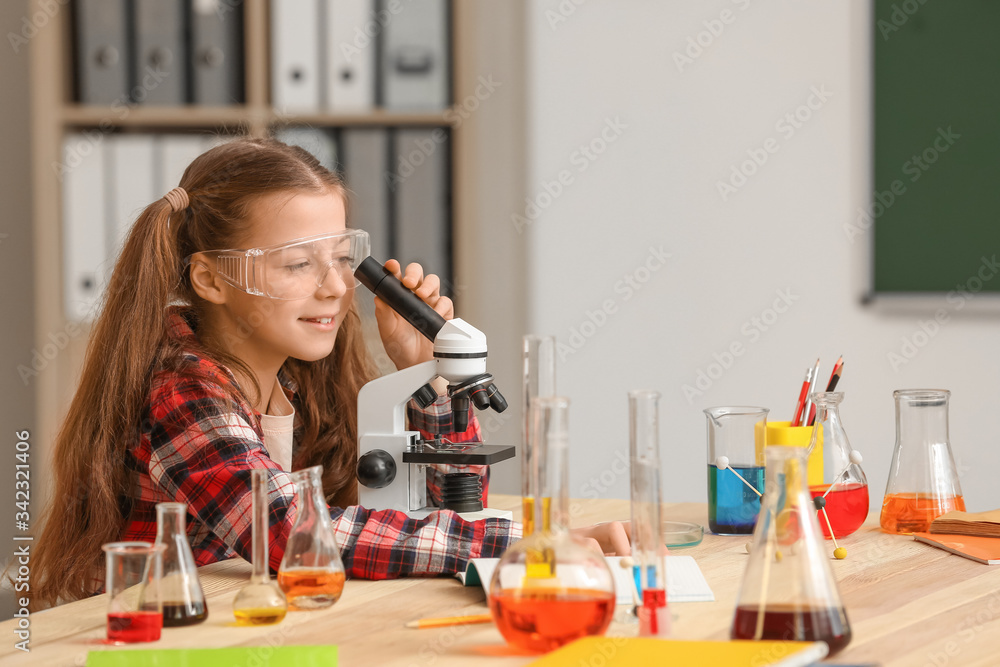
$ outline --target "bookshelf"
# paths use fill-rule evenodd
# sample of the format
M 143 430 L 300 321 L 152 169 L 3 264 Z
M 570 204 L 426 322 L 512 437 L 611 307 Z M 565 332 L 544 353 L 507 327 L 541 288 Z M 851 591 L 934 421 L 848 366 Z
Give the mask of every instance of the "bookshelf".
M 279 114 L 270 106 L 269 0 L 244 0 L 245 104 L 226 107 L 171 107 L 131 106 L 124 116 L 107 108 L 79 105 L 72 100 L 72 32 L 70 4 L 60 5 L 57 14 L 31 39 L 32 191 L 34 246 L 35 349 L 41 350 L 62 332 L 68 340 L 26 385 L 35 398 L 37 419 L 33 439 L 39 469 L 49 470 L 53 442 L 76 387 L 89 336 L 88 325 L 75 326 L 63 317 L 61 259 L 61 184 L 53 166 L 60 164 L 64 134 L 77 130 L 146 131 L 162 132 L 199 130 L 265 136 L 279 123 L 334 127 L 367 126 L 449 126 L 446 113 L 396 113 L 379 110 L 366 114 Z M 513 270 L 509 283 L 516 292 L 492 298 L 491 304 L 481 304 L 476 297 L 495 291 L 492 276 L 521 262 L 524 252 L 519 237 L 499 242 L 487 232 L 489 219 L 504 220 L 524 198 L 524 185 L 516 175 L 524 173 L 523 147 L 511 144 L 508 132 L 523 131 L 523 1 L 492 4 L 478 0 L 452 0 L 452 99 L 461 101 L 473 93 L 479 76 L 485 72 L 505 75 L 506 89 L 488 109 L 451 126 L 451 206 L 455 283 L 462 287 L 463 316 L 481 328 L 490 324 L 521 336 L 525 309 L 515 294 L 523 288 L 523 274 Z M 509 370 L 508 393 L 516 389 L 518 346 L 495 353 L 491 345 L 491 358 Z M 49 474 L 41 474 L 35 488 L 38 499 L 47 500 L 51 492 Z M 493 431 L 517 433 L 517 419 L 508 419 Z M 29 14 L 42 10 L 43 0 L 29 0 Z M 508 203 L 509 210 L 495 209 L 497 198 Z M 482 188 L 489 188 L 491 196 L 483 197 Z

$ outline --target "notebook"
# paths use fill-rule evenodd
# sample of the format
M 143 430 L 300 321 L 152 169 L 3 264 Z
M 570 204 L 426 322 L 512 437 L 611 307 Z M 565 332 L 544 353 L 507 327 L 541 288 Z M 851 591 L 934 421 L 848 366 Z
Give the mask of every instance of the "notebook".
M 988 512 L 972 513 L 957 511 L 951 511 L 937 518 L 932 522 L 929 532 L 940 534 L 951 534 L 974 535 L 989 537 L 1000 537 L 1000 510 L 993 510 Z
M 1000 565 L 1000 538 L 963 535 L 933 535 L 929 533 L 914 533 L 915 540 L 943 549 L 957 555 L 963 556 L 972 560 L 989 565 Z
M 668 603 L 684 602 L 715 601 L 714 595 L 693 557 L 689 556 L 666 556 L 667 585 Z M 467 586 L 480 585 L 487 594 L 492 576 L 500 559 L 494 558 L 471 559 L 465 572 L 461 572 L 456 576 Z M 633 602 L 632 592 L 634 584 L 632 568 L 624 568 L 620 566 L 621 557 L 605 557 L 614 578 L 616 593 L 616 604 L 629 604 Z
M 709 667 L 804 667 L 820 660 L 828 654 L 828 646 L 823 642 L 741 641 L 689 641 L 615 637 L 586 637 L 566 645 L 531 663 L 530 667 L 574 667 L 599 664 L 609 667 L 643 665 L 701 665 Z

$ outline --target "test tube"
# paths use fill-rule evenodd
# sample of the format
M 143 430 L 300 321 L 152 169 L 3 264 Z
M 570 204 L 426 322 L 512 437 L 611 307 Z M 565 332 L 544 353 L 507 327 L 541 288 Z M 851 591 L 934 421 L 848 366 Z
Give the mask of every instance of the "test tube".
M 523 339 L 523 400 L 521 461 L 522 465 L 523 533 L 525 537 L 531 535 L 536 529 L 547 530 L 549 526 L 541 524 L 542 518 L 548 515 L 548 509 L 542 506 L 552 501 L 550 498 L 536 498 L 534 494 L 538 492 L 538 486 L 530 483 L 543 469 L 545 459 L 539 459 L 537 450 L 528 446 L 531 426 L 530 422 L 532 399 L 539 397 L 555 396 L 555 338 L 551 336 L 526 335 Z
M 661 393 L 651 390 L 638 390 L 629 392 L 630 435 L 631 513 L 632 547 L 635 582 L 641 601 L 638 611 L 641 637 L 666 637 L 670 630 L 670 618 L 667 606 L 666 591 L 665 547 L 662 534 L 658 404 Z

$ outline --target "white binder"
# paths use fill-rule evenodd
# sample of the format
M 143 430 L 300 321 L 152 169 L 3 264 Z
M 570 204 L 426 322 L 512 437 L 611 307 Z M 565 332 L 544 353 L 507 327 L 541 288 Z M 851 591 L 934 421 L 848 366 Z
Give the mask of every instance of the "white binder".
M 105 139 L 108 149 L 106 166 L 109 177 L 109 208 L 110 218 L 108 244 L 109 270 L 113 266 L 126 237 L 136 219 L 145 207 L 166 193 L 155 193 L 156 181 L 154 174 L 154 134 L 123 134 L 109 136 Z
M 63 216 L 63 300 L 65 317 L 69 322 L 89 321 L 106 283 L 105 262 L 106 258 L 105 229 L 106 212 L 104 154 L 103 145 L 83 134 L 73 133 L 66 135 L 63 145 L 63 158 L 66 169 L 63 178 Z
M 275 132 L 275 138 L 287 144 L 302 147 L 316 157 L 320 164 L 329 170 L 336 172 L 338 168 L 338 159 L 336 142 L 332 131 L 317 128 L 289 126 L 280 129 Z
M 271 22 L 272 96 L 273 106 L 281 113 L 314 112 L 320 109 L 319 7 L 320 0 L 271 0 Z
M 191 162 L 205 151 L 203 135 L 191 134 L 165 134 L 156 136 L 154 146 L 156 162 L 156 174 L 157 182 L 154 192 L 154 196 L 162 196 L 178 185 L 185 170 Z
M 387 22 L 383 31 L 383 45 L 380 69 L 382 77 L 382 101 L 385 108 L 398 111 L 434 111 L 446 108 L 449 102 L 450 79 L 449 17 L 447 0 L 412 0 L 402 4 L 402 9 Z
M 389 221 L 389 190 L 386 183 L 388 152 L 388 130 L 381 128 L 350 128 L 342 131 L 341 141 L 345 180 L 350 191 L 349 226 L 367 231 L 370 235 L 371 255 L 382 263 L 390 258 L 393 249 Z
M 440 128 L 398 129 L 394 137 L 393 162 L 389 165 L 394 174 L 393 213 L 396 237 L 394 252 L 402 263 L 417 262 L 423 266 L 425 273 L 439 274 L 447 294 L 451 294 L 451 244 L 448 175 L 448 142 L 434 142 L 432 132 L 444 132 Z M 411 168 L 400 169 L 400 159 Z M 412 159 L 415 154 L 422 155 L 422 162 Z
M 376 26 L 374 12 L 375 0 L 326 0 L 326 46 L 327 108 L 334 113 L 363 113 L 372 110 L 375 102 L 375 67 L 377 48 L 377 38 L 371 26 Z
M 135 0 L 135 80 L 132 92 L 136 103 L 150 105 L 180 105 L 186 103 L 187 79 L 184 8 L 182 2 L 158 0 Z
M 115 102 L 124 103 L 128 101 L 128 60 L 131 56 L 126 47 L 126 16 L 124 0 L 77 0 L 75 7 L 77 49 L 76 60 L 80 101 L 85 104 L 109 105 Z

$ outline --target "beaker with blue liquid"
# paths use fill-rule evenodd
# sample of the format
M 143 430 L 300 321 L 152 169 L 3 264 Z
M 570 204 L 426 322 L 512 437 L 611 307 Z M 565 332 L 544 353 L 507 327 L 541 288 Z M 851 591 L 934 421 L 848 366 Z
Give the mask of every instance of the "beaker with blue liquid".
M 741 535 L 752 534 L 760 508 L 760 497 L 750 486 L 763 493 L 765 480 L 762 442 L 760 447 L 756 446 L 757 439 L 765 438 L 768 409 L 758 407 L 729 406 L 704 409 L 707 419 L 708 489 L 709 527 L 713 533 L 724 535 Z M 717 463 L 722 456 L 728 459 L 728 467 L 719 467 Z

